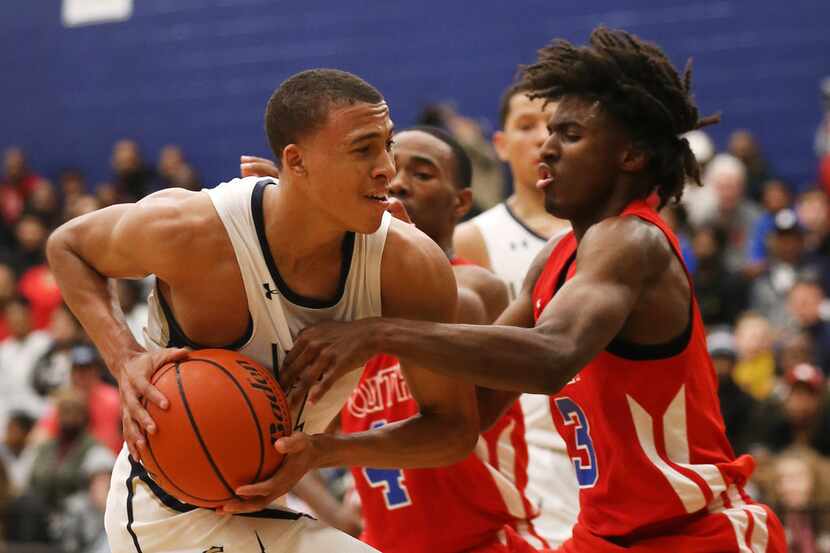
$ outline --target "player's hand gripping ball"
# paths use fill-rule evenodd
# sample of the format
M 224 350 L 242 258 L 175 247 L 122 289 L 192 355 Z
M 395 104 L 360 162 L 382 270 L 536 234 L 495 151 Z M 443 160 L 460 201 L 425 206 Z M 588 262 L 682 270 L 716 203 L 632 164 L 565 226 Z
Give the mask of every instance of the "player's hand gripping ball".
M 145 435 L 146 444 L 140 451 L 142 462 L 152 478 L 161 488 L 180 501 L 205 508 L 216 508 L 237 497 L 234 491 L 241 486 L 261 481 L 273 475 L 282 463 L 283 457 L 274 447 L 275 440 L 291 433 L 290 413 L 283 392 L 270 370 L 236 352 L 217 349 L 191 351 L 186 359 L 165 365 L 154 374 L 151 381 L 168 399 L 169 407 L 164 411 L 152 403 L 145 402 L 145 407 L 157 424 L 157 432 Z

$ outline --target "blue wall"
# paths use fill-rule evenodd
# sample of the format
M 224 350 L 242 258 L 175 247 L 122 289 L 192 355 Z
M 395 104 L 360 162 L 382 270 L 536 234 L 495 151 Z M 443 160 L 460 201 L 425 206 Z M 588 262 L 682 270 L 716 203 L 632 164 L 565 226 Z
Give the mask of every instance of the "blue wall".
M 424 102 L 451 99 L 466 113 L 495 123 L 498 97 L 520 62 L 532 62 L 536 49 L 557 35 L 582 43 L 597 23 L 623 28 L 660 43 L 678 66 L 689 56 L 695 57 L 697 101 L 705 113 L 722 109 L 725 122 L 710 131 L 722 147 L 730 130 L 747 127 L 758 134 L 777 171 L 799 184 L 814 175 L 813 134 L 820 117 L 818 81 L 830 73 L 830 0 L 666 0 L 635 0 L 622 7 L 614 0 L 563 2 L 532 0 L 462 2 L 427 0 L 409 2 L 369 0 L 280 2 L 273 0 L 135 0 L 134 16 L 126 22 L 73 28 L 61 27 L 59 0 L 2 0 L 0 12 L 0 148 L 17 143 L 27 148 L 34 165 L 51 177 L 63 165 L 80 165 L 94 182 L 108 177 L 108 158 L 112 143 L 120 137 L 135 137 L 153 160 L 162 144 L 180 143 L 209 185 L 236 174 L 239 153 L 268 153 L 262 128 L 262 111 L 269 95 L 282 79 L 301 69 L 316 66 L 338 67 L 358 73 L 385 92 L 398 125 L 410 124 Z

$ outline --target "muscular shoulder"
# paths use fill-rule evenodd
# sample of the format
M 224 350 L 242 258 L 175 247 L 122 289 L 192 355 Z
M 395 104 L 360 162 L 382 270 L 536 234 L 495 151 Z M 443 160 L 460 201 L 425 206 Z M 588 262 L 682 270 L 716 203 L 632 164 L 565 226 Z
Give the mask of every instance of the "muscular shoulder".
M 413 225 L 393 219 L 388 232 L 381 265 L 381 287 L 384 316 L 411 318 L 417 319 L 449 321 L 454 314 L 457 295 L 455 279 L 446 255 L 433 241 Z
M 637 276 L 646 281 L 655 278 L 666 270 L 674 256 L 665 236 L 659 228 L 636 217 L 630 216 L 608 218 L 590 227 L 581 240 L 577 252 L 577 267 L 588 265 L 628 273 L 632 276 Z
M 458 256 L 473 262 L 483 267 L 490 268 L 490 264 L 489 253 L 481 231 L 476 223 L 472 219 L 457 226 L 453 238 L 455 252 Z

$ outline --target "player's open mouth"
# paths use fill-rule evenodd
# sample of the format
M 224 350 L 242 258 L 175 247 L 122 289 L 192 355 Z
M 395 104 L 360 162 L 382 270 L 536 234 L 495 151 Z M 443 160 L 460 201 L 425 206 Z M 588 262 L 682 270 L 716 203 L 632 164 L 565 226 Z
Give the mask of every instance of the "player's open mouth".
M 536 184 L 537 189 L 544 189 L 555 181 L 555 176 L 554 178 L 551 168 L 545 163 L 543 162 L 538 164 L 538 173 L 539 179 Z
M 385 205 L 389 203 L 388 196 L 386 195 L 365 195 L 364 197 L 372 201 Z

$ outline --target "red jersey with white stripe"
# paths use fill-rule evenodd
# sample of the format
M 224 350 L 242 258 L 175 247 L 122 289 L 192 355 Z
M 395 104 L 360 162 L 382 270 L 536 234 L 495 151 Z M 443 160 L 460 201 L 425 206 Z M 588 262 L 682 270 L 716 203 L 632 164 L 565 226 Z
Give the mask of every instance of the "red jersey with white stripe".
M 451 553 L 464 551 L 489 552 L 508 551 L 503 530 L 505 526 L 515 528 L 531 543 L 542 546 L 542 542 L 533 538 L 529 521 L 533 510 L 525 495 L 527 455 L 521 410 L 517 403 L 489 430 L 480 436 L 474 452 L 463 461 L 447 467 L 424 469 L 389 469 L 351 468 L 361 501 L 364 523 L 363 541 L 386 553 Z M 359 432 L 409 418 L 418 413 L 418 405 L 411 395 L 396 358 L 380 355 L 368 362 L 359 385 L 341 413 L 341 426 L 345 433 Z
M 577 474 L 581 508 L 573 540 L 564 545 L 562 551 L 613 551 L 619 546 L 643 545 L 658 536 L 661 541 L 655 548 L 680 546 L 698 543 L 697 551 L 783 551 L 783 538 L 778 521 L 765 506 L 754 504 L 742 489 L 755 467 L 751 456 L 736 458 L 726 437 L 717 394 L 717 379 L 706 348 L 705 332 L 696 301 L 692 295 L 690 324 L 680 336 L 665 344 L 646 346 L 615 340 L 582 369 L 559 393 L 550 398 L 554 422 L 565 440 Z M 571 232 L 556 244 L 533 291 L 534 316 L 537 321 L 556 292 L 574 273 L 577 241 Z M 683 263 L 676 237 L 656 212 L 643 201 L 632 202 L 620 216 L 635 216 L 658 227 L 668 239 L 677 258 Z

